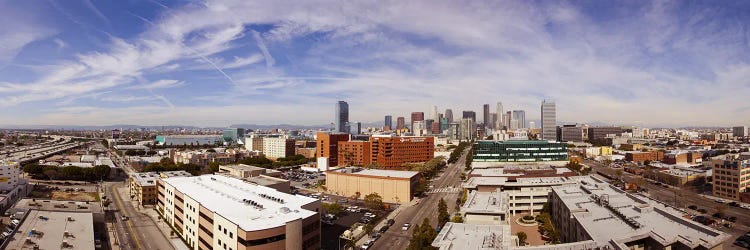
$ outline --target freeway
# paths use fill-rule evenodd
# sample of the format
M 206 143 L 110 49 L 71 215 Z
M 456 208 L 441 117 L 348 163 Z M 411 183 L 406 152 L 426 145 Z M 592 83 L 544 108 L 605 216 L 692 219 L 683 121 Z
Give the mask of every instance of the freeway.
M 706 216 L 710 217 L 716 212 L 722 209 L 726 217 L 736 217 L 737 221 L 732 228 L 719 227 L 719 229 L 733 236 L 725 243 L 725 247 L 735 247 L 730 246 L 735 239 L 744 234 L 750 230 L 750 212 L 745 208 L 729 206 L 725 204 L 720 204 L 712 200 L 700 195 L 690 188 L 684 187 L 674 187 L 672 186 L 666 187 L 659 185 L 653 184 L 647 181 L 642 181 L 643 186 L 646 190 L 644 194 L 654 199 L 678 208 L 694 215 L 701 214 L 686 207 L 693 205 L 707 210 Z M 591 167 L 596 171 L 611 176 L 615 176 L 616 169 L 611 168 L 601 163 L 590 160 L 584 160 L 584 164 Z M 627 182 L 637 182 L 636 180 L 642 177 L 623 171 L 622 176 L 623 180 Z
M 424 218 L 428 218 L 434 228 L 437 226 L 438 209 L 438 201 L 442 198 L 447 202 L 449 214 L 453 215 L 456 210 L 455 200 L 459 198 L 460 192 L 450 191 L 447 192 L 433 192 L 422 198 L 418 204 L 408 208 L 395 217 L 395 224 L 389 228 L 387 232 L 382 235 L 380 239 L 375 242 L 371 249 L 406 249 L 409 243 L 411 237 L 411 233 L 415 226 L 421 224 Z M 456 190 L 451 187 L 460 187 L 460 175 L 465 165 L 468 150 L 467 148 L 457 162 L 453 164 L 449 164 L 441 175 L 433 181 L 434 189 L 449 190 Z M 402 231 L 402 224 L 409 223 L 413 226 L 407 231 Z

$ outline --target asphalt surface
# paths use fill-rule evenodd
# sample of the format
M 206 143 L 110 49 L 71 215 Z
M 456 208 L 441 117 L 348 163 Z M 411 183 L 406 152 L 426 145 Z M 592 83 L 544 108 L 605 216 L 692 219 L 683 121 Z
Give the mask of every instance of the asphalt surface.
M 107 197 L 112 197 L 113 203 L 109 208 L 115 210 L 111 214 L 110 218 L 115 220 L 115 225 L 121 249 L 130 250 L 128 249 L 161 250 L 170 250 L 174 249 L 169 240 L 161 233 L 153 220 L 149 217 L 139 212 L 132 204 L 128 197 L 123 197 L 117 190 L 125 185 L 121 183 L 105 183 Z M 124 221 L 122 215 L 127 217 Z M 151 209 L 149 208 L 138 208 L 141 209 Z
M 363 217 L 364 213 L 356 213 L 346 212 L 345 216 L 342 216 L 334 221 L 334 225 L 329 225 L 321 223 L 322 228 L 321 235 L 321 248 L 328 250 L 334 250 L 343 249 L 346 242 L 343 240 L 339 240 L 339 236 L 357 222 Z
M 438 211 L 437 209 L 439 200 L 443 198 L 447 204 L 449 213 L 452 216 L 455 212 L 455 201 L 459 198 L 460 192 L 439 192 L 435 193 L 430 193 L 425 197 L 421 198 L 419 203 L 402 211 L 395 219 L 394 225 L 390 227 L 386 233 L 382 234 L 381 238 L 376 241 L 370 249 L 407 249 L 412 232 L 416 225 L 421 224 L 424 218 L 428 218 L 434 228 L 437 226 L 437 221 Z M 433 180 L 434 189 L 460 186 L 460 174 L 465 166 L 466 156 L 468 149 L 466 149 L 456 163 L 448 165 L 438 177 Z M 410 223 L 412 226 L 406 231 L 402 231 L 402 227 L 404 223 Z
M 727 218 L 733 216 L 737 218 L 736 223 L 733 223 L 732 228 L 727 228 L 722 226 L 714 227 L 732 236 L 724 243 L 724 249 L 742 249 L 732 245 L 736 238 L 746 233 L 750 230 L 750 210 L 739 207 L 735 207 L 725 204 L 721 204 L 700 195 L 693 189 L 689 187 L 672 187 L 674 186 L 665 187 L 644 181 L 642 186 L 647 190 L 646 193 L 652 198 L 681 209 L 693 215 L 701 215 L 701 213 L 687 208 L 693 204 L 699 208 L 707 209 L 707 213 L 703 215 L 715 219 L 711 216 L 721 208 Z M 588 160 L 582 162 L 598 172 L 606 174 L 614 177 L 616 170 L 596 161 Z M 627 182 L 636 182 L 635 180 L 642 177 L 623 171 L 622 178 Z

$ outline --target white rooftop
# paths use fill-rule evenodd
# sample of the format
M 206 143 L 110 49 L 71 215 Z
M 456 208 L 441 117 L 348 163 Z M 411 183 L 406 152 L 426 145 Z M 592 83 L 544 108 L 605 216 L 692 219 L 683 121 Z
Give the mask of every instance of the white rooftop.
M 332 170 L 335 172 L 345 173 L 352 174 L 374 176 L 383 177 L 406 178 L 412 178 L 420 173 L 416 171 L 407 171 L 391 170 L 373 169 L 351 168 L 340 168 L 342 169 Z
M 463 212 L 473 214 L 502 214 L 508 212 L 508 204 L 507 197 L 499 190 L 495 192 L 485 192 L 471 191 L 469 195 L 465 204 L 461 207 L 460 211 Z
M 467 224 L 448 222 L 444 226 L 433 241 L 431 245 L 437 247 L 441 250 L 458 250 L 469 249 L 484 250 L 507 249 L 514 245 L 511 236 L 511 230 L 509 224 L 499 225 L 481 225 Z
M 728 236 L 718 231 L 683 218 L 682 213 L 663 204 L 639 195 L 634 195 L 624 192 L 594 178 L 589 177 L 590 181 L 582 181 L 578 184 L 553 187 L 552 189 L 570 211 L 572 215 L 599 246 L 609 245 L 615 242 L 625 248 L 624 243 L 644 236 L 648 236 L 664 245 L 669 245 L 678 241 L 692 248 L 702 246 L 710 249 L 724 241 Z
M 574 178 L 566 177 L 534 177 L 516 178 L 515 180 L 511 180 L 507 177 L 471 177 L 469 180 L 463 183 L 463 187 L 466 188 L 473 189 L 479 186 L 500 186 L 529 187 L 552 186 L 556 186 L 566 184 L 575 183 Z
M 282 226 L 288 222 L 313 216 L 317 213 L 300 207 L 319 200 L 303 196 L 283 193 L 275 189 L 245 182 L 239 179 L 218 175 L 203 175 L 194 177 L 180 177 L 163 179 L 163 181 L 210 210 L 236 224 L 245 231 L 255 231 Z M 254 206 L 242 200 L 251 200 L 259 206 Z
M 29 214 L 23 222 L 8 244 L 6 249 L 33 249 L 25 242 L 30 241 L 39 246 L 39 249 L 66 249 L 61 247 L 64 241 L 72 247 L 67 249 L 73 249 L 91 250 L 95 249 L 93 217 L 92 213 L 43 211 L 37 210 L 30 210 Z

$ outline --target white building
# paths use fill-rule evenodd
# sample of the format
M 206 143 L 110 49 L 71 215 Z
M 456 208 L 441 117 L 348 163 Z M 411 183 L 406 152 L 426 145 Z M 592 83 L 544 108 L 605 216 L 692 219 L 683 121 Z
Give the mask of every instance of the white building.
M 294 139 L 289 139 L 285 137 L 264 137 L 263 140 L 263 153 L 266 157 L 275 159 L 276 158 L 282 158 L 292 156 L 294 155 L 295 151 L 294 152 L 295 143 Z
M 424 121 L 413 121 L 413 126 L 412 131 L 414 136 L 422 136 L 425 132 L 425 126 Z
M 20 166 L 17 162 L 7 161 L 3 162 L 0 162 L 0 190 L 5 191 L 14 189 L 19 184 Z

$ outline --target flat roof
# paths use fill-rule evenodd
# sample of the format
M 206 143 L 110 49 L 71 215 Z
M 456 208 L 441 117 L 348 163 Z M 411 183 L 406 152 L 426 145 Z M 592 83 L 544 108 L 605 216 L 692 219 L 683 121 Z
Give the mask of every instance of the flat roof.
M 258 175 L 260 176 L 249 177 L 244 179 L 245 181 L 259 185 L 264 186 L 272 185 L 276 184 L 290 182 L 287 180 L 273 177 L 262 175 Z
M 493 192 L 485 192 L 471 191 L 467 198 L 466 203 L 462 206 L 460 211 L 463 213 L 482 214 L 502 214 L 507 213 L 508 209 L 508 205 L 507 196 L 498 190 L 499 191 Z
M 102 213 L 102 208 L 98 202 L 69 201 L 32 198 L 25 198 L 18 201 L 11 210 L 15 212 L 20 211 L 24 211 L 33 209 L 38 210 L 69 212 L 81 212 Z
M 246 171 L 255 171 L 259 170 L 264 171 L 267 169 L 255 166 L 243 164 L 232 164 L 230 165 L 220 165 L 220 168 L 227 168 L 235 170 Z
M 50 211 L 30 210 L 29 214 L 12 237 L 7 245 L 6 249 L 33 249 L 25 242 L 30 241 L 41 249 L 66 249 L 61 247 L 64 242 L 70 245 L 70 249 L 76 249 L 91 250 L 95 249 L 93 218 L 92 213 L 80 212 L 62 212 Z
M 587 176 L 588 180 L 582 179 L 578 184 L 553 187 L 552 190 L 556 195 L 571 212 L 571 216 L 585 229 L 586 233 L 600 246 L 610 245 L 614 242 L 621 244 L 647 236 L 659 242 L 663 245 L 669 245 L 678 241 L 692 248 L 703 246 L 709 249 L 720 244 L 729 237 L 726 234 L 684 218 L 682 213 L 666 205 L 642 196 L 627 193 L 593 177 Z
M 179 177 L 163 179 L 163 181 L 210 210 L 236 224 L 245 231 L 254 231 L 283 226 L 288 222 L 313 216 L 316 212 L 304 209 L 301 207 L 315 202 L 319 200 L 308 197 L 283 193 L 272 188 L 245 182 L 239 179 L 218 175 L 204 175 L 192 177 Z M 251 200 L 261 206 L 253 206 L 243 201 L 243 199 Z M 273 197 L 282 201 L 275 201 L 267 197 Z
M 471 177 L 468 181 L 464 182 L 463 187 L 466 188 L 476 188 L 479 186 L 535 186 L 537 187 L 542 186 L 555 186 L 559 185 L 575 183 L 576 181 L 575 179 L 566 177 L 530 177 L 516 178 L 515 181 L 511 181 L 506 177 Z
M 366 169 L 354 167 L 344 168 L 330 171 L 335 172 L 351 174 L 363 175 L 383 177 L 405 178 L 409 179 L 419 174 L 419 172 L 415 171 L 386 170 L 380 169 Z
M 506 224 L 500 225 L 481 225 L 447 222 L 430 245 L 437 247 L 441 250 L 450 250 L 469 249 L 484 250 L 509 249 L 513 246 L 513 242 L 511 238 L 511 230 L 510 225 Z
M 160 178 L 181 177 L 188 177 L 193 175 L 183 170 L 178 171 L 151 172 L 145 172 L 135 173 L 131 174 L 131 178 L 136 181 L 139 186 L 156 186 L 156 180 Z

